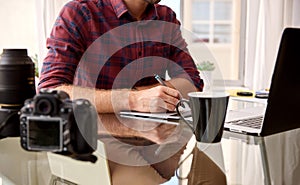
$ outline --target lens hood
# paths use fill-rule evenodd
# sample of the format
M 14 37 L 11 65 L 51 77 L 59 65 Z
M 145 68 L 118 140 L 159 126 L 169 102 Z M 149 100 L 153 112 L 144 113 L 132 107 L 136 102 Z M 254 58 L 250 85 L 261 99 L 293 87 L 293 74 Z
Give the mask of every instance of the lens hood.
M 1 107 L 9 108 L 10 107 L 19 107 L 23 106 L 25 100 L 32 97 L 36 94 L 35 87 L 34 64 L 30 57 L 27 54 L 27 49 L 3 49 L 3 53 L 0 56 L 0 103 Z

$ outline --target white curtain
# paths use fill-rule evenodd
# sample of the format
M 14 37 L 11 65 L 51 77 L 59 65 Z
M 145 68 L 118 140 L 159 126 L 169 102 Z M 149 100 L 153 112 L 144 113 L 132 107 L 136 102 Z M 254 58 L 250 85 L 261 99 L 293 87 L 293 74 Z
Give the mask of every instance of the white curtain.
M 71 0 L 36 0 L 36 7 L 37 7 L 36 11 L 37 17 L 38 35 L 39 43 L 38 42 L 39 48 L 38 55 L 39 67 L 39 72 L 41 69 L 42 62 L 47 53 L 46 42 L 47 37 L 51 36 L 50 35 L 51 30 L 56 19 L 60 11 L 64 4 Z
M 293 27 L 300 26 L 300 4 L 299 0 L 247 0 L 247 10 L 248 14 L 247 19 L 247 31 L 246 41 L 245 82 L 246 87 L 257 90 L 260 89 L 269 88 L 279 45 L 282 33 L 285 27 Z

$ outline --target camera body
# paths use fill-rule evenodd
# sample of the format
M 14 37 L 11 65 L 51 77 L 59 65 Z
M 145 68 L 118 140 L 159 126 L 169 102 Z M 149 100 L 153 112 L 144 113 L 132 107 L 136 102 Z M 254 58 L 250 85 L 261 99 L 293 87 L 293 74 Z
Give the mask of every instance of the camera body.
M 63 91 L 61 91 L 50 89 L 42 89 L 39 94 L 35 95 L 32 99 L 27 99 L 20 112 L 20 139 L 22 148 L 29 151 L 46 151 L 64 154 L 65 155 L 89 155 L 95 151 L 97 147 L 97 113 L 93 105 L 87 99 L 78 99 L 71 101 L 68 94 Z

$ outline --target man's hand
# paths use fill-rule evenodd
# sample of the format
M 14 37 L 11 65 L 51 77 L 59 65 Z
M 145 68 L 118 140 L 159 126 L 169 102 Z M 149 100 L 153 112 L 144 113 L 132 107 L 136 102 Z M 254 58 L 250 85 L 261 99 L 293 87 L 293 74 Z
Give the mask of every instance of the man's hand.
M 153 88 L 137 91 L 132 91 L 129 96 L 129 105 L 131 110 L 133 110 L 143 112 L 159 112 L 174 111 L 176 107 L 177 102 L 179 101 L 180 95 L 179 91 L 176 90 L 168 87 L 162 86 L 153 87 Z

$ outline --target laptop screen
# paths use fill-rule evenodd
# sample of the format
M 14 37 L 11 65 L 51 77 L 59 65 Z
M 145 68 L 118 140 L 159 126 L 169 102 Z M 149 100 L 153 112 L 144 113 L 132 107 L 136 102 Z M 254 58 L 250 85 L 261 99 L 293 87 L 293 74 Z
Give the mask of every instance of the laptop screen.
M 283 32 L 280 45 L 272 78 L 266 113 L 265 115 L 263 127 L 261 135 L 268 135 L 300 127 L 300 29 L 294 28 L 286 28 Z

